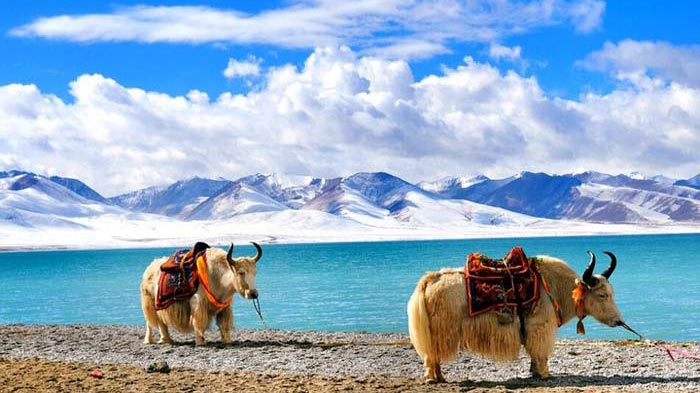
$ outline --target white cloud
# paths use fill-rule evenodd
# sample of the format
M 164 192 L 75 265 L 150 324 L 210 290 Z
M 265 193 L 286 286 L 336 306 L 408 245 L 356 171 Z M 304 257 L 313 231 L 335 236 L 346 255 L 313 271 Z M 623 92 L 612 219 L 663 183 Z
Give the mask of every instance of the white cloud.
M 224 69 L 223 74 L 226 78 L 231 79 L 239 77 L 259 76 L 261 71 L 260 66 L 262 59 L 259 59 L 251 55 L 245 60 L 238 60 L 231 58 L 229 60 L 226 68 Z
M 52 16 L 39 18 L 27 24 L 13 29 L 10 34 L 21 37 L 38 37 L 76 42 L 119 42 L 130 41 L 148 43 L 160 42 L 201 44 L 207 43 L 260 44 L 274 45 L 287 48 L 310 48 L 329 45 L 348 45 L 358 50 L 372 50 L 376 54 L 381 54 L 380 48 L 385 48 L 389 57 L 407 56 L 411 58 L 419 58 L 445 52 L 451 42 L 491 42 L 510 35 L 519 34 L 534 28 L 570 22 L 578 31 L 589 31 L 600 25 L 604 2 L 587 0 L 565 1 L 561 0 L 527 1 L 483 0 L 464 2 L 449 0 L 420 0 L 416 1 L 382 0 L 347 1 L 343 0 L 294 0 L 285 7 L 253 14 L 201 6 L 137 6 L 116 8 L 112 13 Z
M 662 80 L 666 82 L 673 81 L 695 87 L 700 87 L 700 46 L 675 46 L 666 42 L 624 40 L 616 44 L 607 41 L 601 50 L 593 52 L 577 64 L 591 70 L 609 72 L 616 78 L 627 81 L 644 88 L 652 88 Z
M 513 62 L 521 60 L 521 46 L 507 47 L 497 43 L 492 43 L 489 48 L 489 57 L 493 59 L 498 60 L 504 59 Z
M 605 95 L 590 94 L 577 100 L 548 98 L 534 77 L 526 78 L 513 71 L 502 73 L 496 68 L 465 57 L 464 65 L 415 81 L 408 63 L 358 55 L 348 47 L 315 49 L 300 69 L 290 65 L 267 69 L 259 86 L 245 94 L 225 94 L 212 99 L 198 90 L 181 97 L 126 87 L 102 75 L 82 75 L 69 85 L 75 102 L 70 104 L 31 85 L 0 85 L 0 162 L 28 170 L 77 177 L 108 195 L 197 175 L 229 178 L 259 172 L 341 177 L 359 171 L 389 171 L 410 180 L 435 179 L 446 175 L 485 173 L 492 176 L 505 176 L 525 169 L 561 173 L 583 168 L 613 173 L 637 171 L 687 177 L 697 173 L 697 153 L 700 149 L 700 89 L 679 83 L 662 84 L 645 89 L 620 89 Z
M 418 39 L 403 39 L 386 46 L 381 46 L 367 49 L 363 52 L 369 55 L 381 57 L 389 59 L 400 59 L 407 60 L 429 58 L 439 54 L 450 53 L 450 50 L 442 44 Z
M 602 19 L 606 5 L 604 1 L 594 0 L 586 0 L 573 3 L 567 11 L 569 16 L 577 31 L 581 33 L 587 33 L 595 30 L 602 25 Z

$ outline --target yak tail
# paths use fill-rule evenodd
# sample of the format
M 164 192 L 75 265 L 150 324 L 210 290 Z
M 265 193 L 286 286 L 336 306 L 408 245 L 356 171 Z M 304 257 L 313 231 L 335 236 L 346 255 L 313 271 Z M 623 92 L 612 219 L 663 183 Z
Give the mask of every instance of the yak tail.
M 435 350 L 433 346 L 433 341 L 431 336 L 430 319 L 426 306 L 425 299 L 425 291 L 427 286 L 430 281 L 425 277 L 420 280 L 409 301 L 407 306 L 408 320 L 408 327 L 410 340 L 415 349 L 424 361 L 427 357 L 433 359 L 435 358 Z

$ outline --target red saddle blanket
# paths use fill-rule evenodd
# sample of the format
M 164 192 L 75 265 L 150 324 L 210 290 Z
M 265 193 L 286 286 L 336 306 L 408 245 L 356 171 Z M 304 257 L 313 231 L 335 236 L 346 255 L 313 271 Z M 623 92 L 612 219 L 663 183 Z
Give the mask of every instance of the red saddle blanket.
M 177 251 L 172 255 L 160 267 L 161 271 L 158 282 L 158 289 L 156 299 L 156 310 L 161 310 L 166 308 L 176 301 L 180 300 L 189 299 L 197 291 L 199 284 L 199 279 L 197 271 L 197 259 L 201 257 L 206 259 L 206 250 L 209 246 L 204 243 L 198 243 L 191 249 L 186 249 Z
M 525 314 L 529 314 L 539 298 L 539 286 L 538 273 L 534 265 L 530 264 L 521 247 L 517 246 L 511 250 L 504 259 L 498 260 L 491 259 L 479 253 L 473 253 L 468 256 L 464 270 L 466 281 L 466 289 L 468 301 L 469 315 L 474 316 L 490 311 L 507 307 L 512 311 L 521 302 Z

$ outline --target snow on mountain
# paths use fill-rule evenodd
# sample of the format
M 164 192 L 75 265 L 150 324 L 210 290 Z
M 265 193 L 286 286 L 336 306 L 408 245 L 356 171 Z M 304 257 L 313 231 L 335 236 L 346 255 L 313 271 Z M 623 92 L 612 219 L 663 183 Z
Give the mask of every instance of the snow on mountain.
M 323 179 L 310 177 L 255 174 L 232 181 L 195 178 L 179 181 L 167 187 L 153 187 L 106 199 L 79 180 L 59 177 L 47 177 L 17 170 L 0 172 L 0 246 L 31 246 L 38 235 L 44 244 L 83 246 L 87 244 L 111 245 L 136 244 L 140 245 L 185 244 L 198 240 L 223 243 L 233 239 L 285 239 L 289 241 L 374 239 L 453 238 L 470 236 L 537 235 L 603 233 L 623 233 L 631 231 L 662 231 L 665 227 L 677 231 L 696 231 L 700 218 L 700 188 L 700 176 L 674 183 L 669 178 L 617 175 L 589 172 L 565 175 L 526 172 L 504 179 L 450 177 L 415 185 L 387 173 L 359 173 L 345 178 Z
M 482 175 L 470 178 L 464 177 L 447 177 L 434 181 L 424 181 L 417 184 L 418 187 L 426 191 L 440 195 L 447 198 L 455 198 L 461 191 L 479 183 L 490 180 L 490 179 Z
M 389 174 L 381 173 L 359 173 L 345 179 L 338 179 L 327 186 L 319 196 L 305 205 L 302 209 L 313 209 L 348 218 L 366 225 L 397 228 L 432 228 L 461 227 L 477 224 L 484 225 L 521 224 L 536 219 L 494 207 L 481 205 L 469 201 L 449 200 Z
M 218 220 L 230 218 L 239 215 L 260 212 L 280 211 L 288 209 L 288 207 L 278 202 L 254 187 L 242 182 L 233 182 L 220 191 L 217 195 L 207 199 L 202 203 L 195 207 L 185 218 L 192 220 Z
M 570 175 L 550 175 L 542 173 L 523 172 L 519 176 L 500 180 L 485 180 L 459 192 L 459 198 L 499 207 L 531 216 L 555 219 L 581 220 L 595 222 L 628 223 L 661 223 L 673 221 L 695 222 L 700 221 L 700 193 L 687 188 L 675 186 L 636 174 L 634 177 L 622 175 L 613 176 L 595 172 L 586 172 Z
M 475 225 L 486 226 L 495 226 L 510 225 L 521 226 L 536 222 L 539 219 L 510 211 L 465 200 L 461 200 L 434 198 L 424 193 L 409 192 L 404 195 L 404 206 L 400 209 L 393 211 L 389 216 L 405 224 L 417 227 L 429 227 L 437 229 L 454 228 L 462 228 Z
M 196 177 L 176 182 L 166 188 L 149 188 L 118 196 L 108 199 L 117 205 L 133 211 L 161 214 L 166 216 L 183 218 L 188 216 L 194 209 L 209 198 L 215 195 L 233 182 L 221 179 L 215 180 Z
M 669 186 L 673 185 L 677 180 L 663 175 L 657 175 L 649 177 L 649 180 L 652 180 L 662 185 Z
M 293 209 L 298 209 L 312 199 L 315 198 L 327 183 L 329 179 L 316 178 L 308 176 L 282 176 L 277 174 L 267 175 L 258 174 L 238 179 L 236 182 L 241 182 L 249 185 L 279 202 Z
M 78 226 L 69 218 L 95 216 L 108 213 L 118 212 L 129 213 L 115 207 L 90 199 L 78 194 L 70 188 L 43 176 L 21 171 L 0 172 L 0 220 L 16 225 L 29 227 L 54 225 L 59 226 Z M 73 186 L 80 182 L 67 182 Z M 80 188 L 85 192 L 85 188 Z
M 421 193 L 426 193 L 417 187 L 394 176 L 381 172 L 379 173 L 359 173 L 344 179 L 334 179 L 328 182 L 318 195 L 303 206 L 301 210 L 317 210 L 344 217 L 367 225 L 382 226 L 398 226 L 398 222 L 390 218 L 391 214 L 406 205 L 405 194 L 410 191 L 417 191 Z
M 147 211 L 150 207 L 155 205 L 158 198 L 167 187 L 152 186 L 147 188 L 112 197 L 108 199 L 109 202 L 126 209 L 141 212 Z
M 587 171 L 583 172 L 577 173 L 570 175 L 579 180 L 583 183 L 599 183 L 603 182 L 612 177 L 611 175 L 593 171 Z
M 342 179 L 336 179 L 327 184 L 317 196 L 301 207 L 300 211 L 307 210 L 316 210 L 350 219 L 354 221 L 368 225 L 381 225 L 385 218 L 389 213 L 386 209 L 371 202 L 360 192 L 345 184 Z

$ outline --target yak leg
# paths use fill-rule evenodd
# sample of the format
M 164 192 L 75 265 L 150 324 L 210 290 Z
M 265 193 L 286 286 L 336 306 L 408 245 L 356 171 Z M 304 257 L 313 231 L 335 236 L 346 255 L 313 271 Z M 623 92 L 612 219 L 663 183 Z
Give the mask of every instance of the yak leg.
M 148 294 L 142 289 L 141 297 L 141 301 L 142 309 L 146 323 L 146 333 L 144 339 L 144 344 L 153 344 L 152 326 L 159 326 L 159 320 L 155 308 L 155 300 Z
M 227 344 L 231 342 L 230 334 L 233 324 L 233 315 L 231 307 L 226 307 L 217 314 L 216 319 L 217 325 L 220 331 L 223 343 Z
M 556 336 L 556 325 L 552 326 L 546 326 L 535 329 L 528 328 L 529 332 L 526 343 L 525 348 L 531 359 L 531 365 L 530 370 L 534 377 L 545 379 L 551 378 L 548 366 L 548 361 L 554 347 Z
M 173 342 L 169 334 L 168 326 L 163 323 L 163 322 L 159 321 L 158 326 L 160 334 L 160 338 L 158 342 L 160 344 L 169 344 L 173 343 Z
M 446 381 L 441 371 L 441 367 L 439 363 L 438 363 L 436 368 L 437 370 L 437 382 L 444 383 L 442 382 L 446 382 Z
M 209 325 L 209 318 L 208 311 L 206 305 L 195 304 L 192 308 L 192 325 L 195 332 L 195 345 L 200 346 L 205 345 L 205 332 Z
M 145 344 L 152 344 L 153 342 L 153 337 L 152 330 L 148 322 L 146 322 L 146 333 L 143 342 Z
M 446 382 L 442 374 L 440 364 L 439 362 L 430 358 L 427 355 L 424 362 L 425 375 L 424 373 L 425 383 L 433 383 Z

